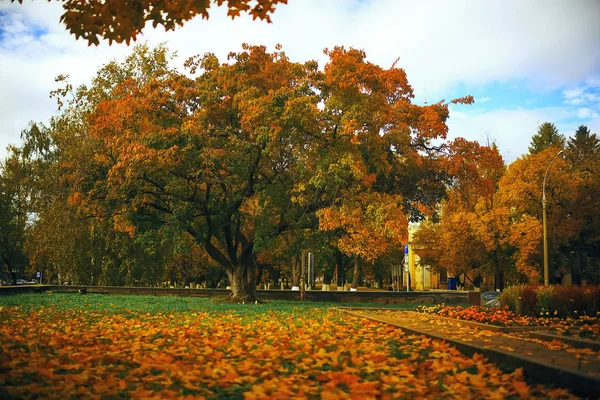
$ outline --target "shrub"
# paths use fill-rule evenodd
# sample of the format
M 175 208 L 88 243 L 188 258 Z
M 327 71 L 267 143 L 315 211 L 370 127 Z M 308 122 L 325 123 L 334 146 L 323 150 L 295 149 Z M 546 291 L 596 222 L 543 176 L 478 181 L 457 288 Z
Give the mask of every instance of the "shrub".
M 500 304 L 511 311 L 518 315 L 529 316 L 533 315 L 566 318 L 564 317 L 596 316 L 599 311 L 600 301 L 600 286 L 569 286 L 557 285 L 548 287 L 538 286 L 539 287 L 519 285 L 506 288 L 500 297 Z
M 573 287 L 569 286 L 557 285 L 555 287 L 555 294 L 554 298 L 556 315 L 560 317 L 565 317 L 572 314 L 577 314 L 573 313 L 574 309 Z
M 586 315 L 591 316 L 595 316 L 600 310 L 600 284 L 595 286 L 586 286 L 583 291 L 584 300 L 583 298 L 584 308 Z
M 593 316 L 597 315 L 600 311 L 600 285 L 595 285 L 597 286 L 587 287 L 591 290 L 593 298 L 593 307 L 588 314 L 588 315 Z
M 516 314 L 520 315 L 521 306 L 520 304 L 521 296 L 524 286 L 522 285 L 516 285 L 504 289 L 504 290 L 501 294 L 499 299 L 501 306 L 505 307 Z
M 579 286 L 572 286 L 571 288 L 572 290 L 570 294 L 572 299 L 572 307 L 569 315 L 586 315 L 588 310 L 588 302 L 593 300 L 591 298 L 586 292 L 586 288 Z
M 536 314 L 537 308 L 537 301 L 536 286 L 528 285 L 523 287 L 520 297 L 520 314 L 526 316 L 532 316 Z
M 554 312 L 555 308 L 554 296 L 555 296 L 554 290 L 554 286 L 550 286 L 546 287 L 542 286 L 538 286 L 536 290 L 537 301 L 536 312 L 537 316 L 549 316 L 549 314 Z

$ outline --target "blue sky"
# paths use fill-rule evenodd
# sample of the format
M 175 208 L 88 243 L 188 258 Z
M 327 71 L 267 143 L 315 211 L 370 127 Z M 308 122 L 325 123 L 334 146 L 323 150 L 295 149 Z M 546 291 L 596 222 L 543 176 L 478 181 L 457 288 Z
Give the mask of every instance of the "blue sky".
M 525 153 L 537 125 L 547 121 L 555 123 L 564 135 L 571 135 L 579 125 L 587 125 L 592 131 L 600 134 L 600 63 L 600 1 L 487 0 L 423 1 L 387 0 L 289 0 L 289 6 L 279 6 L 271 24 L 253 21 L 249 18 L 228 19 L 223 9 L 212 9 L 209 22 L 196 18 L 174 33 L 147 27 L 142 38 L 152 44 L 166 42 L 170 49 L 177 52 L 179 66 L 190 55 L 212 52 L 223 59 L 230 51 L 239 50 L 241 43 L 264 44 L 272 48 L 279 42 L 293 61 L 317 59 L 322 66 L 325 60 L 322 50 L 339 44 L 364 49 L 370 61 L 387 68 L 399 57 L 399 66 L 405 69 L 415 92 L 415 102 L 424 103 L 426 93 L 429 103 L 471 94 L 477 102 L 470 106 L 452 106 L 448 125 L 451 138 L 461 136 L 471 140 L 495 140 L 507 163 Z M 19 143 L 20 132 L 30 120 L 47 122 L 56 112 L 56 104 L 47 94 L 56 87 L 54 77 L 60 73 L 69 74 L 74 85 L 88 82 L 98 68 L 112 58 L 121 59 L 131 50 L 124 45 L 89 47 L 69 34 L 59 22 L 62 9 L 59 2 L 34 1 L 22 5 L 0 2 L 0 159 L 6 155 L 5 146 L 10 143 Z
M 599 74 L 597 70 L 591 72 L 590 77 L 574 83 L 554 88 L 548 88 L 532 86 L 527 80 L 516 80 L 505 82 L 492 82 L 474 87 L 458 86 L 447 91 L 447 97 L 453 97 L 460 93 L 468 93 L 474 96 L 476 100 L 474 105 L 467 107 L 461 106 L 453 107 L 449 123 L 451 136 L 468 136 L 473 140 L 478 140 L 477 134 L 481 135 L 480 139 L 487 136 L 501 144 L 500 149 L 506 161 L 510 162 L 527 151 L 527 145 L 538 124 L 545 122 L 552 122 L 558 127 L 560 132 L 566 136 L 571 136 L 579 126 L 585 125 L 591 128 L 593 132 L 600 133 L 600 79 L 596 78 Z M 515 124 L 521 124 L 527 129 L 521 129 Z M 511 139 L 505 141 L 507 135 Z

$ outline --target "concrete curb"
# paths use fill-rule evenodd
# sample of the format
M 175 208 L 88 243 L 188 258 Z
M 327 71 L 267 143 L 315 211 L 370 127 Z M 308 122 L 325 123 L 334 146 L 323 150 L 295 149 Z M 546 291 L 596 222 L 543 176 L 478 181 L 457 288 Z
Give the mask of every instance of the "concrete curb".
M 507 333 L 516 332 L 526 332 L 531 331 L 548 329 L 547 327 L 541 326 L 500 326 L 478 322 L 440 316 L 434 314 L 430 314 L 420 313 L 426 315 L 449 322 L 458 322 L 465 325 L 478 328 L 483 330 L 487 330 L 497 332 Z
M 499 326 L 454 318 L 444 317 L 433 314 L 422 313 L 408 309 L 397 309 L 370 307 L 361 308 L 353 307 L 340 307 L 338 308 L 352 310 L 387 311 L 394 310 L 392 311 L 412 312 L 417 313 L 420 315 L 426 315 L 432 318 L 439 319 L 447 322 L 458 323 L 483 330 L 487 330 L 495 332 L 507 333 L 516 332 L 526 332 L 540 330 L 547 330 L 549 327 L 539 326 L 513 326 L 507 327 L 503 326 Z
M 546 341 L 550 341 L 557 340 L 569 345 L 575 348 L 583 349 L 587 348 L 596 351 L 600 351 L 600 342 L 570 337 L 543 332 L 531 332 L 529 335 L 534 338 Z
M 338 309 L 340 311 L 359 317 L 390 325 L 395 326 L 410 334 L 427 336 L 433 339 L 445 341 L 467 356 L 471 356 L 477 353 L 481 354 L 490 361 L 500 366 L 508 366 L 512 368 L 523 368 L 524 375 L 529 379 L 542 383 L 549 384 L 568 389 L 573 393 L 579 396 L 591 398 L 596 398 L 600 392 L 600 379 L 571 370 L 558 368 L 557 366 L 538 361 L 529 357 L 497 349 L 486 348 L 466 343 L 440 335 L 422 332 L 416 329 L 408 328 L 399 324 L 383 320 L 375 317 L 365 316 L 350 310 Z

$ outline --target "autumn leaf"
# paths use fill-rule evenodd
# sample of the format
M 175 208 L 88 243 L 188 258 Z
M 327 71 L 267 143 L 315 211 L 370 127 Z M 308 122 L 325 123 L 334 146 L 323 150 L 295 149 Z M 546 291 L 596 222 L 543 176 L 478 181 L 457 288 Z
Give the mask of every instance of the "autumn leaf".
M 28 308 L 27 312 L 5 305 L 2 312 L 7 323 L 0 325 L 0 343 L 3 349 L 0 359 L 6 367 L 0 371 L 3 388 L 9 396 L 56 398 L 66 395 L 84 395 L 92 392 L 105 397 L 124 395 L 137 398 L 213 398 L 233 393 L 246 399 L 308 397 L 335 398 L 385 398 L 392 390 L 413 398 L 454 397 L 488 397 L 491 392 L 502 396 L 545 397 L 551 391 L 541 386 L 531 386 L 526 383 L 521 370 L 506 375 L 479 354 L 467 358 L 445 342 L 409 335 L 394 327 L 318 307 L 278 309 L 276 304 L 227 311 L 222 304 L 212 311 L 208 309 L 209 301 L 201 300 L 192 311 L 165 311 L 149 314 L 146 309 L 124 311 L 123 302 L 132 302 L 126 295 L 116 300 L 111 296 L 112 308 L 101 299 L 90 309 L 49 306 Z M 164 335 L 164 340 L 147 341 L 140 336 L 153 335 L 159 332 Z M 561 398 L 570 398 L 568 391 L 551 389 Z M 20 362 L 24 345 L 29 348 L 27 362 Z M 57 329 L 52 325 L 70 326 L 70 333 Z M 71 357 L 70 369 L 66 369 L 62 357 Z M 59 349 L 48 344 L 50 339 L 62 345 Z M 156 298 L 140 299 L 145 306 Z M 33 373 L 36 377 L 36 384 L 28 382 Z M 85 348 L 85 358 L 75 356 Z M 133 352 L 135 342 L 142 345 Z M 291 320 L 299 325 L 287 325 Z M 316 360 L 330 360 L 324 364 Z M 57 296 L 59 302 L 66 298 Z

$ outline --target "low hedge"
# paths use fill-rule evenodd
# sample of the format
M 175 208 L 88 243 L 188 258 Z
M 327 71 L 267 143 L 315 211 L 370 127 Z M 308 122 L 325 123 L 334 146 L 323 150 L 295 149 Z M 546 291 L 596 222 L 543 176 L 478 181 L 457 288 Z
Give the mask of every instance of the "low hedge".
M 502 293 L 499 300 L 501 305 L 519 315 L 528 316 L 541 316 L 574 317 L 583 315 L 596 316 L 600 311 L 600 286 L 570 286 L 556 285 L 547 287 L 532 285 L 517 285 L 506 288 Z

